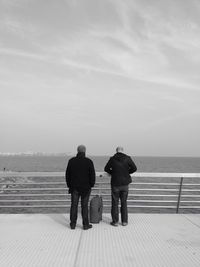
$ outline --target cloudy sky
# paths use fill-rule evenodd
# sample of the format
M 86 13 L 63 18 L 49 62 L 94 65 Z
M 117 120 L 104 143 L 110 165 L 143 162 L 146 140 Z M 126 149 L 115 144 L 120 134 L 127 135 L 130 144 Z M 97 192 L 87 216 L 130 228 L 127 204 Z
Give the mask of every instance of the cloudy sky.
M 86 144 L 89 154 L 97 155 L 112 154 L 117 145 L 122 145 L 128 154 L 140 156 L 200 156 L 200 40 L 200 0 L 55 0 L 0 0 L 0 94 L 1 98 L 0 113 L 0 152 L 42 151 L 47 152 L 74 152 L 78 144 Z

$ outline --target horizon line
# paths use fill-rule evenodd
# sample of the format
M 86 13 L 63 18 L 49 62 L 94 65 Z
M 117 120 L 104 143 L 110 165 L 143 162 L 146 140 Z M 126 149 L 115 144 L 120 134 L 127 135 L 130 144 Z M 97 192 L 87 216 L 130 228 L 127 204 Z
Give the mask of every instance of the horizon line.
M 45 156 L 59 155 L 68 156 L 75 156 L 77 152 L 0 152 L 0 156 L 38 156 L 36 155 Z M 170 158 L 200 158 L 200 156 L 183 155 L 179 156 L 181 155 L 133 155 L 129 153 L 129 155 L 130 155 L 134 157 L 153 157 Z M 88 156 L 93 157 L 108 157 L 113 156 L 110 154 L 90 154 L 86 153 Z

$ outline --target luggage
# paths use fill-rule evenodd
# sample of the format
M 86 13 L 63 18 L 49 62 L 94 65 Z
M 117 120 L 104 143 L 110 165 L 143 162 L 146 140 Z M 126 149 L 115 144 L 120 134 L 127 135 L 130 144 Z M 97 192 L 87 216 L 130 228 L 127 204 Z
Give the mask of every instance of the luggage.
M 103 205 L 103 201 L 101 196 L 97 195 L 93 197 L 90 202 L 90 222 L 93 223 L 99 223 L 102 219 Z

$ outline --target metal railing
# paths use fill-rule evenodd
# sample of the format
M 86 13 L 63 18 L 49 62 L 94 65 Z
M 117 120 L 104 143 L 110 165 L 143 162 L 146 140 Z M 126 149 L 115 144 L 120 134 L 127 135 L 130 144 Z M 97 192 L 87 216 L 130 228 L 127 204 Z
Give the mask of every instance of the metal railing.
M 137 172 L 132 175 L 133 181 L 129 187 L 128 207 L 130 212 L 136 212 L 169 213 L 200 213 L 200 173 L 141 173 Z M 70 196 L 65 182 L 64 173 L 58 172 L 0 172 L 0 213 L 58 213 L 68 212 L 70 207 Z M 111 205 L 110 178 L 106 173 L 98 172 L 95 186 L 92 190 L 91 197 L 97 194 L 101 194 L 103 198 L 104 212 L 110 212 Z

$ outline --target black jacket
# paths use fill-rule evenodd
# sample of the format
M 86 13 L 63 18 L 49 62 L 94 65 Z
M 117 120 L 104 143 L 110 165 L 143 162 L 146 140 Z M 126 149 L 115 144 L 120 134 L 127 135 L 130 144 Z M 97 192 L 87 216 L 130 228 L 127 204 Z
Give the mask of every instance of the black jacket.
M 95 171 L 93 163 L 89 158 L 85 157 L 85 153 L 78 153 L 76 157 L 71 158 L 68 163 L 66 170 L 66 174 L 65 174 L 67 186 L 69 187 L 69 191 L 70 193 L 75 189 L 81 193 L 82 192 L 86 192 L 92 188 L 90 187 L 93 187 L 95 183 L 95 177 L 96 179 Z
M 111 176 L 111 185 L 114 186 L 118 186 L 127 185 L 132 182 L 132 180 L 130 174 L 136 171 L 138 169 L 137 168 L 131 157 L 123 153 L 119 152 L 114 155 L 114 156 L 110 158 L 104 169 L 104 171 L 110 174 Z

